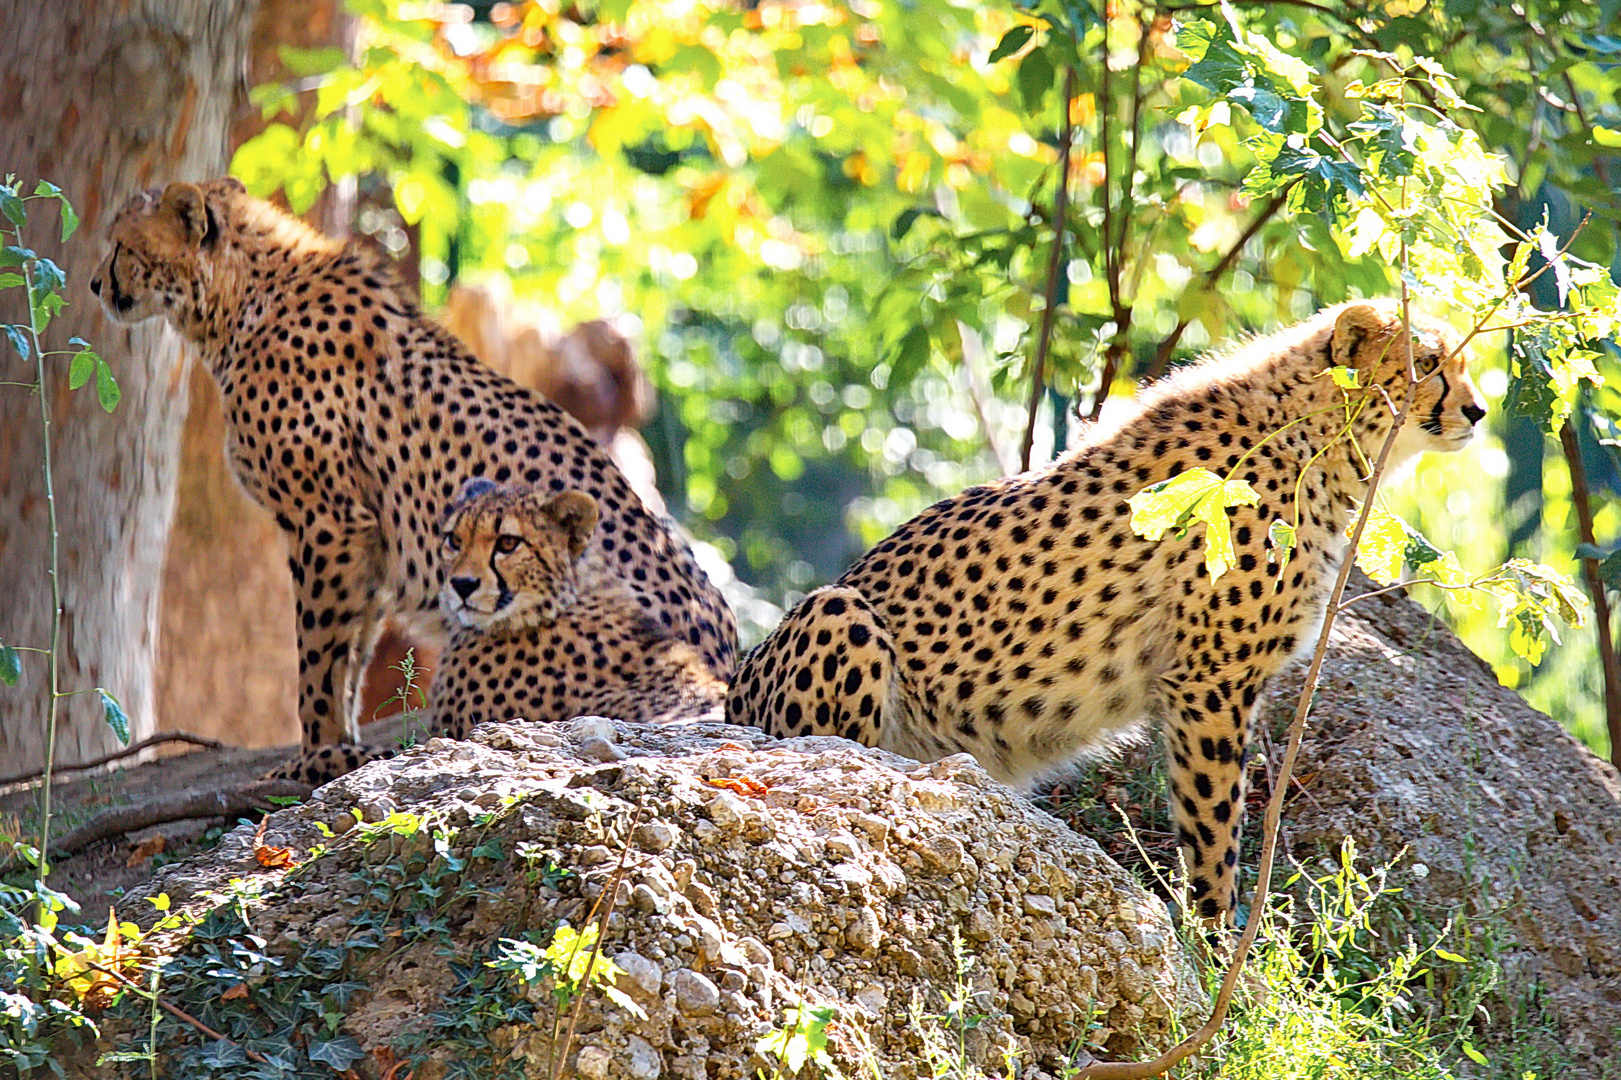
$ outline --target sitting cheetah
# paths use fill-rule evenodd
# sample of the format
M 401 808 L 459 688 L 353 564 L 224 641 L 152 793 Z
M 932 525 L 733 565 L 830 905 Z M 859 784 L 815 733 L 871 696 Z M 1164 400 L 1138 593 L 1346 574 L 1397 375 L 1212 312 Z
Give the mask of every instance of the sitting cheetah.
M 972 753 L 994 776 L 1022 787 L 1127 733 L 1145 716 L 1165 723 L 1172 804 L 1192 897 L 1204 919 L 1229 921 L 1234 907 L 1245 750 L 1253 706 L 1266 680 L 1313 638 L 1367 469 L 1395 420 L 1391 404 L 1406 394 L 1407 351 L 1396 306 L 1364 302 L 1344 305 L 1151 385 L 1123 414 L 1085 430 L 1079 447 L 1045 468 L 970 489 L 927 509 L 859 560 L 835 585 L 811 593 L 741 665 L 727 700 L 727 719 L 781 736 L 829 732 L 927 761 L 955 752 Z M 1133 534 L 1128 499 L 1140 489 L 1198 466 L 1249 481 L 1260 505 L 1229 508 L 1235 567 L 1212 583 L 1202 556 L 1202 525 L 1155 543 Z M 1403 460 L 1424 449 L 1458 450 L 1485 411 L 1447 332 L 1427 324 L 1414 333 L 1414 357 L 1423 380 L 1392 455 Z M 1276 519 L 1298 524 L 1298 547 L 1282 570 L 1269 563 L 1268 525 Z M 1356 369 L 1362 389 L 1342 391 L 1325 371 L 1333 365 Z
M 436 734 L 462 739 L 475 724 L 514 717 L 554 722 L 589 713 L 645 722 L 693 717 L 721 704 L 726 688 L 689 643 L 674 638 L 645 613 L 626 584 L 602 573 L 588 544 L 598 520 L 597 502 L 581 491 L 565 491 L 556 495 L 476 479 L 467 483 L 443 527 L 447 573 L 441 595 L 442 609 L 455 628 L 436 672 L 428 703 Z
M 648 513 L 604 452 L 562 409 L 479 364 L 456 339 L 423 315 L 384 261 L 361 246 L 329 240 L 226 178 L 199 184 L 178 183 L 131 198 L 110 226 L 111 249 L 91 284 L 112 320 L 126 325 L 161 316 L 197 346 L 222 391 L 233 470 L 252 496 L 274 512 L 287 537 L 296 597 L 301 680 L 298 704 L 306 753 L 279 772 L 299 779 L 328 774 L 345 753 L 313 749 L 356 738 L 359 683 L 383 616 L 399 612 L 442 639 L 438 518 L 465 476 L 518 481 L 555 491 L 580 488 L 595 498 L 602 518 L 589 543 L 607 573 L 625 582 L 656 624 L 693 646 L 716 677 L 728 676 L 735 662 L 735 622 L 722 597 L 666 522 Z

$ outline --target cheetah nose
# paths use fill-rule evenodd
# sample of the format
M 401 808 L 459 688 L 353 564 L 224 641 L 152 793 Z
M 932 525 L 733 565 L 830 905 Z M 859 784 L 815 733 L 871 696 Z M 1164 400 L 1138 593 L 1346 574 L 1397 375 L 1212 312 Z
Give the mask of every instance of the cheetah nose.
M 91 280 L 89 287 L 93 294 L 99 298 L 102 290 L 101 278 L 97 277 Z
M 1478 405 L 1471 403 L 1462 407 L 1461 411 L 1472 426 L 1485 416 L 1486 410 Z
M 478 579 L 471 577 L 455 577 L 450 579 L 449 584 L 462 600 L 467 600 L 478 587 Z

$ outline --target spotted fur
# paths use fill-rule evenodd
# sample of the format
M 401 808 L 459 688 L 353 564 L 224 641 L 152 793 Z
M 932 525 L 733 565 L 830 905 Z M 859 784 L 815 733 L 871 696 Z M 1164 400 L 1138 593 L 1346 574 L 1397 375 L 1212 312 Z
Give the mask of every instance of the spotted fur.
M 1406 390 L 1408 361 L 1399 312 L 1389 303 L 1352 303 L 1185 370 L 1147 388 L 1120 415 L 1083 431 L 1079 447 L 1047 467 L 965 491 L 927 509 L 859 560 L 837 583 L 809 595 L 741 665 L 727 700 L 727 718 L 782 736 L 829 732 L 924 760 L 967 751 L 998 778 L 1023 787 L 1128 733 L 1145 717 L 1164 722 L 1174 816 L 1196 909 L 1209 920 L 1228 918 L 1236 902 L 1236 866 L 1244 787 L 1243 765 L 1254 704 L 1268 678 L 1315 636 L 1350 514 L 1365 491 L 1366 464 L 1378 452 Z M 1244 479 L 1259 493 L 1259 506 L 1228 509 L 1237 562 L 1216 582 L 1209 579 L 1202 552 L 1203 525 L 1154 543 L 1133 534 L 1128 499 L 1143 488 L 1196 466 Z M 1423 380 L 1394 450 L 1395 460 L 1465 445 L 1484 409 L 1446 330 L 1425 324 L 1414 333 L 1414 356 Z M 1269 524 L 1298 521 L 1298 547 L 1281 571 L 1270 561 Z M 1355 368 L 1363 388 L 1343 392 L 1326 373 L 1332 365 Z
M 442 641 L 445 628 L 436 611 L 443 571 L 438 555 L 440 514 L 468 476 L 526 483 L 548 491 L 578 488 L 594 498 L 602 519 L 590 542 L 593 554 L 661 631 L 689 644 L 716 677 L 726 678 L 735 663 L 735 621 L 685 543 L 642 505 L 605 453 L 562 409 L 479 364 L 457 340 L 424 316 L 385 262 L 363 247 L 326 238 L 226 179 L 175 185 L 133 197 L 110 226 L 110 250 L 91 285 L 114 322 L 128 324 L 161 316 L 196 345 L 222 391 L 230 460 L 245 489 L 274 513 L 287 538 L 296 597 L 300 675 L 299 712 L 306 749 L 356 739 L 360 681 L 383 617 L 394 612 L 415 618 L 417 630 Z M 299 761 L 283 772 L 302 776 Z

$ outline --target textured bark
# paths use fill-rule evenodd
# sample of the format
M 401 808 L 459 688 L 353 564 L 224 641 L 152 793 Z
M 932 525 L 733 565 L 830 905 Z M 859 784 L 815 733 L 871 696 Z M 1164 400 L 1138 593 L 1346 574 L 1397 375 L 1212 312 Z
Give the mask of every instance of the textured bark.
M 57 424 L 53 433 L 63 589 L 62 686 L 74 690 L 103 685 L 122 699 L 137 739 L 155 728 L 154 675 L 161 568 L 173 510 L 179 439 L 188 399 L 178 339 L 155 322 L 129 331 L 105 322 L 87 287 L 101 253 L 104 228 L 124 198 L 139 188 L 223 171 L 230 123 L 241 97 L 241 71 L 256 0 L 82 0 L 76 3 L 6 3 L 0 56 L 0 172 L 13 172 L 29 190 L 40 177 L 60 184 L 81 214 L 84 226 L 66 245 L 58 244 L 54 217 L 30 230 L 31 246 L 56 260 L 68 274 L 67 309 L 51 328 L 48 345 L 61 348 L 73 334 L 94 342 L 116 372 L 125 396 L 114 415 L 103 414 L 90 390 L 68 393 L 65 366 L 58 366 L 47 388 Z M 23 389 L 0 387 L 0 637 L 13 644 L 44 646 L 50 638 L 46 510 L 43 494 L 38 402 Z M 37 766 L 43 758 L 46 666 L 39 654 L 26 653 L 22 688 L 0 689 L 0 770 Z M 58 758 L 70 762 L 101 754 L 116 742 L 90 695 L 66 699 L 60 713 Z M 33 371 L 8 350 L 0 358 L 0 379 L 26 381 Z M 0 293 L 0 321 L 17 322 L 26 316 L 18 290 Z
M 188 363 L 190 408 L 181 449 L 179 498 L 164 571 L 157 695 L 159 729 L 185 729 L 243 746 L 287 745 L 300 739 L 296 707 L 298 676 L 293 602 L 285 542 L 271 514 L 250 499 L 234 478 L 224 457 L 224 423 L 217 386 L 202 364 Z M 257 85 L 287 77 L 278 52 L 284 46 L 347 45 L 353 28 L 339 0 L 261 0 L 249 47 L 247 83 Z M 327 231 L 343 232 L 348 216 L 344 199 L 325 199 L 310 216 Z M 264 129 L 265 121 L 257 109 L 238 115 L 230 141 L 234 148 Z

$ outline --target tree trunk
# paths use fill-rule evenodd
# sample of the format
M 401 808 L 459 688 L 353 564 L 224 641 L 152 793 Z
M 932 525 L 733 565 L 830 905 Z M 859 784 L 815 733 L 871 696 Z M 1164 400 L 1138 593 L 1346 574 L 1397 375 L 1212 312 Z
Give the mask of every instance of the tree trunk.
M 70 691 L 104 686 L 123 702 L 137 739 L 155 730 L 154 673 L 162 564 L 173 512 L 180 434 L 189 398 L 178 338 L 155 322 L 127 330 L 107 323 L 86 287 L 102 254 L 104 228 L 125 198 L 138 189 L 176 179 L 215 176 L 224 170 L 230 122 L 241 98 L 241 71 L 257 0 L 81 0 L 75 3 L 7 3 L 0 54 L 0 172 L 13 172 L 29 191 L 41 177 L 60 184 L 80 213 L 84 226 L 65 246 L 56 242 L 55 220 L 32 227 L 29 243 L 66 270 L 68 307 L 50 329 L 48 347 L 63 348 L 73 334 L 92 341 L 109 361 L 124 391 L 114 414 L 103 414 L 92 391 L 67 392 L 65 365 L 49 374 L 63 591 L 61 685 Z M 50 597 L 38 403 L 26 390 L 0 386 L 0 636 L 9 644 L 44 647 L 50 640 Z M 38 766 L 44 757 L 47 674 L 43 656 L 25 652 L 23 685 L 0 689 L 0 770 Z M 92 694 L 66 699 L 59 714 L 58 758 L 67 762 L 97 756 L 115 743 Z M 8 350 L 0 361 L 0 380 L 29 381 L 33 371 Z M 0 293 L 0 321 L 17 322 L 26 316 L 18 289 Z
M 187 730 L 236 745 L 254 747 L 297 743 L 301 737 L 296 709 L 298 673 L 293 603 L 285 540 L 272 515 L 243 492 L 224 457 L 224 419 L 215 382 L 202 364 L 188 363 L 190 407 L 181 452 L 178 502 L 164 572 L 157 692 L 159 730 Z M 339 0 L 261 0 L 249 47 L 247 83 L 256 85 L 288 77 L 279 57 L 281 47 L 348 46 L 353 24 Z M 347 202 L 332 187 L 309 217 L 329 233 L 348 229 Z M 230 136 L 233 149 L 263 130 L 266 122 L 257 109 L 240 114 Z

